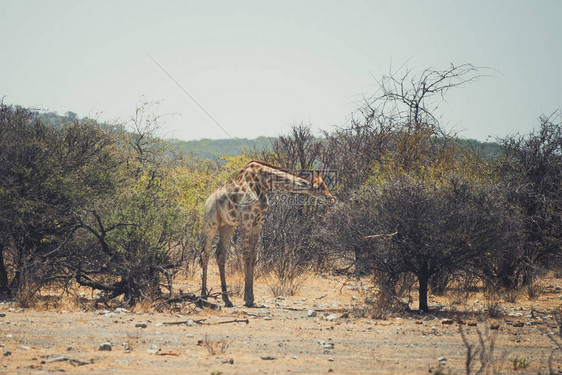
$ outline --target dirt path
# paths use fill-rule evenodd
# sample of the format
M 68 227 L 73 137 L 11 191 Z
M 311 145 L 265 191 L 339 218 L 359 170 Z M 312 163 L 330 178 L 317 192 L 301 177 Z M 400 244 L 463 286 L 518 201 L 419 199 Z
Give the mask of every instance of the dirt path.
M 459 333 L 458 320 L 449 320 L 446 312 L 381 320 L 349 317 L 347 313 L 359 299 L 353 286 L 342 287 L 341 281 L 321 279 L 306 282 L 298 296 L 275 299 L 264 285 L 259 288 L 256 295 L 266 296 L 256 301 L 265 307 L 250 309 L 236 307 L 218 312 L 203 310 L 190 314 L 139 312 L 129 312 L 121 309 L 89 312 L 79 311 L 43 311 L 18 309 L 9 303 L 0 304 L 0 343 L 2 354 L 0 372 L 8 374 L 65 372 L 82 373 L 153 374 L 157 373 L 216 374 L 361 374 L 428 373 L 442 362 L 444 370 L 453 373 L 464 373 L 466 350 Z M 523 359 L 529 366 L 517 373 L 547 373 L 548 361 L 554 344 L 546 336 L 559 329 L 548 316 L 532 316 L 527 306 L 507 306 L 508 316 L 496 321 L 483 322 L 473 318 L 465 319 L 463 326 L 471 343 L 479 347 L 476 331 L 492 327 L 485 339 L 495 338 L 495 357 L 504 373 L 511 373 L 514 358 Z M 559 304 L 559 293 L 545 294 L 542 306 Z M 559 350 L 552 363 L 556 371 L 562 371 L 561 355 Z M 233 298 L 235 305 L 242 306 L 241 298 Z M 100 350 L 100 344 L 108 343 L 105 348 L 110 350 Z

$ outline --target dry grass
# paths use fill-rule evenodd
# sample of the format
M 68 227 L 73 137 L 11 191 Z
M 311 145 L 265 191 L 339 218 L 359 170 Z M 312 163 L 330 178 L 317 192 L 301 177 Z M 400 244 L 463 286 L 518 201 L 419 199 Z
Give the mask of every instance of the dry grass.
M 312 274 L 309 272 L 304 272 L 301 274 L 299 276 L 287 279 L 280 279 L 278 275 L 273 271 L 266 280 L 272 293 L 275 297 L 284 296 L 292 296 L 299 295 L 302 287 L 306 281 Z
M 206 334 L 205 338 L 198 343 L 202 346 L 208 351 L 209 355 L 225 354 L 230 345 L 230 341 L 223 339 L 218 340 L 209 338 Z
M 542 296 L 546 290 L 546 285 L 543 281 L 539 280 L 532 280 L 529 284 L 524 287 L 524 289 L 525 293 L 529 300 L 535 300 Z
M 517 287 L 513 287 L 515 288 L 503 288 L 499 291 L 504 301 L 508 303 L 515 303 L 518 301 L 522 294 L 522 289 Z
M 231 296 L 236 296 L 238 297 L 243 295 L 244 287 L 244 275 L 243 271 L 237 270 L 227 276 L 228 288 Z

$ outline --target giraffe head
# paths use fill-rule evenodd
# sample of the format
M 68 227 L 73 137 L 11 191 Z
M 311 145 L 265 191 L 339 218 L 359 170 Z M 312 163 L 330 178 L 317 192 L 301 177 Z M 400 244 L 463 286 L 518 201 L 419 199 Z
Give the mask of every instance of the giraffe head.
M 330 192 L 320 173 L 318 172 L 313 172 L 310 178 L 311 183 L 310 188 L 309 194 L 314 197 L 319 198 L 326 200 L 330 204 L 335 204 L 335 199 Z

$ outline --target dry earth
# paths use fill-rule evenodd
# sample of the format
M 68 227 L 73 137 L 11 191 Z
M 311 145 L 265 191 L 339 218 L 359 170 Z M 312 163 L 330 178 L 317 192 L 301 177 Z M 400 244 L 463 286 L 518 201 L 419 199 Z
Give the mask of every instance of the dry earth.
M 476 330 L 489 332 L 483 336 L 486 347 L 495 339 L 495 369 L 502 373 L 549 373 L 549 356 L 554 373 L 562 373 L 562 349 L 553 350 L 556 344 L 549 338 L 561 331 L 550 312 L 562 303 L 561 279 L 545 279 L 546 290 L 538 300 L 530 301 L 522 297 L 515 304 L 500 302 L 505 315 L 497 319 L 481 320 L 482 315 L 471 311 L 486 308 L 482 296 L 474 296 L 454 309 L 465 312 L 453 312 L 447 299 L 431 298 L 435 311 L 425 314 L 410 313 L 382 320 L 355 317 L 365 298 L 361 284 L 348 282 L 343 278 L 318 276 L 307 279 L 296 296 L 275 299 L 265 279 L 257 280 L 256 297 L 260 308 L 243 308 L 241 297 L 233 297 L 235 308 L 225 308 L 218 312 L 185 307 L 180 312 L 128 311 L 114 308 L 86 311 L 67 305 L 48 308 L 21 309 L 12 303 L 0 303 L 0 373 L 25 374 L 67 372 L 71 373 L 164 374 L 181 373 L 192 374 L 398 374 L 402 373 L 421 374 L 435 372 L 441 360 L 443 373 L 464 374 L 467 351 L 459 333 L 459 321 L 475 350 L 481 348 Z M 528 367 L 514 371 L 514 362 Z M 185 290 L 196 290 L 196 285 L 184 285 Z M 211 284 L 217 286 L 216 275 L 212 275 Z M 473 370 L 480 368 L 477 356 Z M 544 313 L 532 312 L 533 308 Z

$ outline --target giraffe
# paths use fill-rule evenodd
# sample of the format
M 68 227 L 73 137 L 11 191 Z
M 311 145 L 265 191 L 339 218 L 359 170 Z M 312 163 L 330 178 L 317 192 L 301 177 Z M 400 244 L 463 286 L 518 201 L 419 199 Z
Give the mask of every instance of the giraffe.
M 225 273 L 226 254 L 235 229 L 240 225 L 243 241 L 243 258 L 245 277 L 244 296 L 245 306 L 250 307 L 254 306 L 253 282 L 257 243 L 268 207 L 268 199 L 266 194 L 267 190 L 278 190 L 299 193 L 303 193 L 325 200 L 332 205 L 335 201 L 319 172 L 314 172 L 309 179 L 293 173 L 285 169 L 263 161 L 251 160 L 229 181 L 220 187 L 209 196 L 205 204 L 203 221 L 204 241 L 201 255 L 202 275 L 202 283 L 201 296 L 206 298 L 207 290 L 207 269 L 213 241 L 218 231 L 219 241 L 215 253 L 220 275 L 222 299 L 227 307 L 233 307 L 228 295 Z

